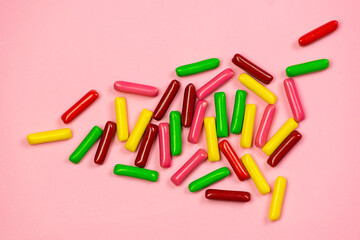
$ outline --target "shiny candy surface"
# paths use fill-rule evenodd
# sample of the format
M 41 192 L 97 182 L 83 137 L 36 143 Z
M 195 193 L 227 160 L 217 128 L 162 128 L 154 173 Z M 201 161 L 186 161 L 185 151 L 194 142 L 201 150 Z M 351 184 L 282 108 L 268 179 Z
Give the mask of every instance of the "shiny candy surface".
M 210 58 L 212 59 L 208 59 L 190 64 L 184 65 L 177 68 L 176 67 L 176 71 L 177 75 L 181 77 L 190 75 L 202 72 L 216 68 L 219 66 L 220 60 L 217 58 Z
M 91 90 L 87 93 L 77 102 L 70 108 L 61 116 L 62 121 L 66 124 L 69 123 L 87 108 L 97 99 L 99 95 L 97 91 L 95 90 Z
M 288 77 L 292 77 L 300 75 L 306 74 L 323 70 L 328 68 L 329 66 L 329 60 L 327 59 L 318 59 L 320 60 L 316 60 L 299 64 L 290 66 L 286 68 L 286 74 Z
M 60 129 L 47 131 L 29 134 L 27 137 L 27 140 L 29 144 L 33 145 L 43 143 L 51 142 L 69 139 L 72 138 L 72 134 L 71 129 L 67 128 L 63 128 L 65 129 Z
M 334 20 L 333 20 L 313 30 L 299 38 L 298 42 L 300 46 L 305 46 L 327 35 L 336 30 L 338 26 L 338 21 Z
M 209 161 L 213 162 L 214 161 L 218 161 L 220 160 L 220 156 L 219 152 L 217 135 L 216 133 L 215 118 L 213 117 L 206 117 L 208 118 L 204 118 L 204 124 L 206 136 L 207 147 L 208 153 L 208 157 Z
M 299 96 L 297 92 L 296 86 L 294 80 L 291 78 L 289 78 L 284 80 L 284 86 L 287 97 L 288 100 L 291 108 L 291 110 L 295 120 L 298 122 L 299 122 L 305 119 L 305 115 Z
M 188 142 L 193 143 L 197 143 L 199 139 L 201 132 L 203 124 L 203 121 L 208 104 L 208 102 L 204 100 L 199 100 L 196 104 L 196 106 L 194 114 L 193 119 L 189 133 L 188 138 Z
M 127 176 L 130 177 L 142 179 L 149 181 L 156 182 L 158 179 L 158 175 L 159 175 L 157 171 L 150 170 L 121 164 L 116 164 L 113 171 L 115 175 Z
M 286 178 L 280 176 L 276 179 L 275 183 L 272 196 L 269 213 L 269 219 L 273 221 L 275 221 L 279 219 L 281 214 L 282 205 L 285 192 L 286 185 L 287 181 Z
M 143 138 L 140 145 L 135 161 L 135 165 L 139 167 L 145 167 L 151 150 L 153 144 L 156 138 L 158 131 L 158 126 L 154 124 L 150 123 L 149 123 L 146 130 Z
M 177 156 L 181 154 L 182 150 L 182 146 L 181 129 L 181 121 L 180 112 L 176 111 L 172 111 L 171 113 L 170 111 L 170 145 L 171 153 L 173 156 Z
M 257 133 L 255 140 L 255 145 L 260 148 L 262 148 L 265 144 L 267 140 L 268 135 L 272 122 L 276 109 L 275 105 L 267 105 L 267 106 L 264 111 L 259 127 Z
M 240 134 L 242 130 L 244 115 L 245 111 L 246 99 L 247 95 L 246 91 L 241 90 L 237 90 L 235 97 L 235 101 L 233 111 L 232 119 L 231 123 L 230 132 L 234 134 Z
M 224 92 L 218 92 L 214 94 L 214 100 L 216 112 L 216 122 L 217 136 L 220 137 L 226 137 L 229 135 L 228 130 L 227 114 L 226 101 L 226 96 Z
M 205 193 L 205 197 L 208 199 L 216 200 L 233 201 L 242 202 L 246 202 L 250 201 L 250 194 L 249 192 L 241 191 L 220 190 L 216 189 L 207 189 Z
M 195 192 L 200 190 L 230 175 L 230 170 L 226 167 L 222 167 L 196 180 L 189 184 L 188 189 L 189 187 L 190 192 Z
M 134 94 L 146 96 L 153 97 L 157 96 L 159 91 L 157 88 L 152 86 L 135 83 L 123 81 L 118 81 L 114 83 L 114 89 L 117 91 L 121 92 Z
M 244 120 L 241 137 L 240 140 L 240 146 L 243 148 L 250 148 L 252 144 L 253 132 L 255 119 L 256 111 L 256 105 L 254 104 L 246 104 L 244 119 Z
M 126 99 L 123 97 L 118 97 L 116 98 L 115 99 L 115 110 L 117 129 L 117 136 L 119 141 L 125 141 L 127 140 L 129 136 L 128 121 L 127 112 Z
M 97 164 L 103 164 L 103 163 L 105 159 L 109 148 L 115 134 L 116 130 L 116 125 L 114 122 L 110 121 L 108 121 L 105 125 L 99 144 L 94 158 L 94 162 Z
M 159 126 L 159 148 L 160 162 L 160 166 L 164 168 L 167 168 L 171 166 L 171 160 L 170 141 L 170 135 L 169 124 L 167 123 L 160 123 Z
M 270 192 L 270 188 L 264 177 L 260 171 L 254 160 L 251 156 L 250 154 L 245 154 L 241 159 L 251 178 L 255 184 L 260 193 L 264 195 Z
M 186 86 L 184 93 L 183 103 L 182 110 L 181 118 L 181 122 L 184 127 L 189 127 L 191 124 L 193 117 L 195 105 L 196 97 L 196 90 L 194 85 L 190 83 L 190 84 Z
M 180 82 L 176 80 L 172 80 L 170 84 L 168 86 L 166 90 L 158 104 L 155 109 L 153 115 L 153 119 L 158 120 L 158 121 L 162 119 L 176 95 L 180 87 Z

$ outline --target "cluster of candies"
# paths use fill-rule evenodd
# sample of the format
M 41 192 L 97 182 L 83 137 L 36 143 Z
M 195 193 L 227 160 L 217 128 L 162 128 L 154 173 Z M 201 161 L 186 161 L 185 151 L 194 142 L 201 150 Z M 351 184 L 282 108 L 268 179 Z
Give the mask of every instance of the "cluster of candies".
M 159 131 L 160 166 L 164 168 L 171 167 L 171 156 L 177 156 L 181 154 L 182 150 L 181 127 L 190 127 L 188 138 L 189 143 L 197 143 L 204 124 L 207 146 L 207 151 L 200 148 L 170 179 L 176 185 L 180 185 L 189 174 L 201 163 L 207 159 L 212 162 L 220 160 L 219 149 L 225 156 L 239 180 L 243 181 L 251 177 L 257 188 L 262 195 L 270 192 L 270 188 L 251 155 L 247 153 L 240 159 L 228 141 L 224 139 L 218 145 L 218 138 L 223 138 L 229 136 L 229 131 L 226 108 L 226 97 L 224 92 L 218 92 L 214 94 L 216 117 L 204 117 L 208 104 L 205 98 L 234 76 L 234 72 L 229 68 L 220 73 L 196 91 L 194 84 L 187 85 L 184 92 L 182 114 L 178 111 L 171 111 L 169 123 L 162 122 L 158 126 L 149 122 L 153 119 L 160 121 L 168 110 L 180 87 L 180 83 L 176 79 L 170 83 L 157 106 L 153 112 L 143 108 L 130 136 L 128 126 L 126 101 L 124 97 L 117 97 L 115 101 L 116 123 L 108 121 L 103 130 L 95 125 L 85 138 L 71 155 L 69 161 L 78 164 L 96 141 L 100 139 L 94 162 L 101 165 L 104 161 L 116 130 L 119 141 L 126 141 L 125 148 L 134 153 L 140 144 L 135 161 L 136 167 L 118 164 L 114 168 L 114 174 L 133 177 L 155 182 L 158 178 L 158 172 L 144 168 L 154 141 Z M 297 92 L 294 80 L 290 78 L 284 80 L 285 91 L 294 117 L 286 121 L 270 140 L 266 142 L 275 111 L 276 96 L 263 85 L 271 82 L 274 77 L 241 55 L 235 54 L 232 60 L 233 63 L 247 72 L 240 75 L 239 80 L 242 84 L 269 104 L 265 109 L 255 140 L 255 145 L 263 150 L 265 154 L 269 156 L 267 163 L 274 168 L 303 136 L 295 130 L 299 122 L 306 118 Z M 239 89 L 236 93 L 230 129 L 231 134 L 241 134 L 240 144 L 241 148 L 251 148 L 256 108 L 255 104 L 246 104 L 247 93 Z M 286 185 L 286 178 L 279 176 L 275 182 L 270 208 L 269 219 L 274 220 L 279 219 Z M 188 187 L 191 192 L 196 192 L 230 175 L 230 170 L 226 167 L 222 167 L 190 183 Z M 66 112 L 61 117 L 64 123 L 69 123 L 96 100 L 99 95 L 95 90 L 91 90 Z M 287 76 L 292 77 L 329 68 L 329 62 L 326 58 L 291 66 L 286 69 Z M 34 144 L 68 139 L 72 137 L 71 129 L 62 129 L 31 134 L 27 136 L 28 142 Z M 179 77 L 186 76 L 217 68 L 220 62 L 218 58 L 214 58 L 179 67 L 175 70 Z M 114 83 L 115 90 L 122 92 L 130 93 L 153 97 L 157 96 L 159 91 L 156 87 L 121 81 Z M 213 189 L 207 189 L 205 195 L 207 199 L 225 200 L 245 202 L 250 201 L 250 193 L 241 191 L 233 191 Z M 300 37 L 299 45 L 306 45 L 328 34 L 337 28 L 337 21 L 332 21 Z

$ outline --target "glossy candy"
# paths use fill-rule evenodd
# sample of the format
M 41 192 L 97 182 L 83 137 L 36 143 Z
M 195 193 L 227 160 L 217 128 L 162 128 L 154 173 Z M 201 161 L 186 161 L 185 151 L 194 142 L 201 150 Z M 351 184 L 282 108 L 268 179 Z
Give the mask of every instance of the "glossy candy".
M 131 133 L 125 145 L 125 148 L 130 151 L 133 152 L 135 152 L 142 137 L 150 121 L 152 116 L 152 112 L 146 109 L 143 109 L 136 123 L 134 128 Z
M 168 87 L 167 88 L 164 94 L 161 98 L 160 101 L 156 107 L 154 111 L 153 119 L 160 121 L 164 116 L 170 105 L 174 99 L 176 95 L 179 90 L 180 86 L 180 82 L 176 80 L 172 80 Z
M 182 150 L 182 146 L 181 129 L 181 121 L 180 112 L 176 111 L 172 111 L 171 113 L 170 111 L 170 145 L 171 153 L 173 156 L 177 156 L 181 154 Z
M 159 91 L 158 88 L 152 86 L 135 83 L 123 81 L 118 81 L 114 83 L 114 89 L 117 91 L 121 92 L 134 94 L 146 96 L 153 97 L 157 96 Z
M 220 157 L 218 145 L 216 130 L 215 122 L 215 118 L 213 117 L 206 117 L 208 118 L 204 118 L 204 124 L 206 136 L 207 147 L 208 153 L 208 157 L 209 161 L 213 162 L 214 161 L 219 161 L 220 159 Z
M 240 142 L 240 146 L 243 148 L 250 148 L 252 144 L 253 132 L 255 119 L 256 111 L 256 105 L 254 104 L 246 104 L 244 119 L 244 120 L 241 137 Z
M 77 102 L 62 115 L 61 118 L 64 123 L 67 124 L 69 123 L 87 108 L 97 99 L 99 95 L 97 91 L 95 90 L 91 90 L 87 93 Z
M 267 106 L 264 111 L 259 127 L 257 133 L 255 140 L 255 144 L 257 147 L 262 148 L 265 144 L 267 140 L 268 135 L 271 125 L 276 109 L 275 105 L 267 105 Z
M 164 168 L 167 168 L 171 166 L 171 160 L 170 141 L 169 124 L 167 123 L 160 123 L 159 126 L 159 148 L 160 162 L 160 166 Z
M 128 121 L 127 113 L 126 100 L 124 97 L 119 97 L 115 98 L 115 111 L 117 128 L 117 132 L 118 140 L 121 141 L 125 141 L 127 140 L 129 136 Z
M 203 99 L 207 96 L 213 92 L 223 84 L 233 77 L 234 73 L 232 69 L 228 68 L 221 72 L 211 80 L 204 85 L 199 89 L 196 91 L 196 95 L 198 99 Z
M 72 138 L 72 134 L 71 129 L 67 128 L 63 128 L 65 129 L 60 129 L 48 131 L 41 132 L 29 134 L 27 137 L 27 139 L 28 143 L 32 145 L 49 142 L 59 141 L 68 139 Z
M 149 181 L 156 182 L 158 179 L 158 175 L 159 175 L 157 171 L 155 171 L 147 169 L 139 168 L 137 167 L 120 164 L 116 164 L 114 168 L 114 174 L 123 176 L 127 176 L 135 178 L 143 179 Z
M 196 90 L 194 85 L 190 83 L 190 84 L 186 86 L 184 93 L 183 104 L 182 109 L 181 122 L 184 127 L 189 127 L 191 124 L 193 117 L 195 105 L 196 97 Z
M 203 121 L 208 104 L 208 102 L 204 100 L 199 100 L 196 104 L 195 111 L 191 125 L 191 126 L 188 137 L 188 142 L 193 143 L 197 143 L 199 139 L 201 132 L 203 124 Z
M 106 157 L 108 150 L 113 139 L 114 135 L 116 131 L 116 125 L 114 122 L 110 121 L 108 121 L 105 125 L 99 144 L 94 158 L 94 162 L 97 164 L 103 164 L 104 161 Z
M 250 201 L 250 194 L 249 192 L 239 191 L 220 190 L 216 189 L 207 189 L 205 193 L 205 197 L 208 199 L 217 200 L 234 201 L 241 202 L 246 202 Z
M 226 96 L 224 92 L 218 92 L 214 94 L 214 100 L 216 112 L 216 123 L 217 135 L 219 138 L 222 137 L 226 137 L 229 135 L 228 130 L 227 114 L 226 103 Z
M 200 163 L 204 162 L 207 158 L 207 154 L 205 150 L 201 149 L 199 149 L 180 169 L 172 176 L 170 180 L 176 185 L 180 185 L 189 174 L 194 171 L 194 170 Z
M 327 35 L 336 30 L 338 26 L 338 21 L 334 20 L 333 20 L 313 30 L 299 38 L 298 42 L 300 46 L 305 46 Z
M 241 55 L 239 54 L 235 54 L 232 60 L 233 63 L 244 70 L 249 74 L 260 81 L 265 84 L 269 84 L 272 81 L 273 77 L 273 76 L 253 63 Z
M 289 78 L 284 80 L 284 86 L 287 97 L 288 100 L 291 108 L 291 110 L 295 120 L 298 122 L 299 122 L 305 119 L 305 116 L 303 108 L 298 94 L 297 91 L 294 80 L 291 78 Z
M 286 68 L 286 74 L 288 77 L 292 77 L 296 76 L 310 73 L 323 70 L 328 68 L 329 66 L 329 60 L 327 59 L 318 59 L 320 60 L 316 60 L 299 64 L 290 66 Z
M 237 90 L 235 97 L 235 101 L 234 106 L 232 118 L 230 130 L 231 133 L 236 134 L 240 134 L 242 130 L 244 116 L 245 110 L 246 99 L 247 95 L 246 91 L 241 90 Z
M 267 161 L 268 164 L 272 167 L 274 167 L 278 165 L 279 163 L 290 150 L 299 142 L 302 137 L 302 136 L 298 131 L 294 130 L 280 145 L 270 156 Z
M 289 118 L 284 124 L 274 135 L 264 146 L 262 149 L 264 153 L 270 156 L 286 138 L 288 136 L 292 133 L 291 132 L 297 128 L 298 124 L 293 118 Z
M 280 218 L 282 205 L 285 192 L 286 184 L 287 183 L 286 178 L 280 176 L 276 179 L 275 183 L 271 201 L 269 213 L 269 219 L 273 221 L 275 221 L 279 219 Z
M 135 161 L 135 165 L 142 168 L 146 166 L 147 161 L 153 144 L 156 138 L 158 131 L 158 126 L 154 124 L 150 123 L 149 123 L 146 130 L 138 151 Z
M 277 98 L 274 94 L 265 87 L 258 82 L 246 73 L 242 73 L 239 77 L 239 81 L 246 87 L 257 95 L 265 101 L 269 103 L 269 104 L 273 104 L 276 102 Z
M 251 178 L 255 184 L 260 193 L 264 195 L 270 192 L 270 188 L 268 184 L 260 171 L 254 160 L 251 156 L 250 154 L 245 154 L 241 159 Z
M 249 178 L 249 174 L 234 150 L 228 141 L 224 139 L 219 143 L 219 147 L 221 151 L 224 155 L 226 157 L 235 173 L 240 181 L 243 181 Z
M 176 68 L 176 71 L 177 75 L 181 77 L 190 75 L 202 72 L 216 68 L 219 66 L 220 60 L 217 58 L 210 58 L 212 59 L 208 59 L 194 63 L 181 66 Z
M 188 189 L 189 187 L 190 192 L 195 192 L 200 190 L 230 175 L 230 172 L 228 168 L 226 167 L 222 167 L 196 180 L 189 184 Z
M 69 158 L 70 161 L 76 164 L 80 162 L 81 160 L 90 149 L 100 137 L 101 136 L 103 131 L 97 126 L 94 126 L 91 130 L 72 154 L 71 155 Z

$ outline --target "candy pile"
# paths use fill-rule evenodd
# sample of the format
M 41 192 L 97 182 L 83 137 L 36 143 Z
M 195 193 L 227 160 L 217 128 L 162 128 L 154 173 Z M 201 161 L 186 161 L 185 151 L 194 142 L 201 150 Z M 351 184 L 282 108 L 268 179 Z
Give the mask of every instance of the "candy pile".
M 212 162 L 220 161 L 220 150 L 230 164 L 237 177 L 241 181 L 251 178 L 262 195 L 270 192 L 270 188 L 250 153 L 239 158 L 230 143 L 225 139 L 218 144 L 218 138 L 224 138 L 229 136 L 229 129 L 232 134 L 241 134 L 240 145 L 243 149 L 252 147 L 256 107 L 254 104 L 246 104 L 247 92 L 242 90 L 236 92 L 235 100 L 230 129 L 228 123 L 226 105 L 226 97 L 224 92 L 218 92 L 214 94 L 216 117 L 204 117 L 209 103 L 204 99 L 233 77 L 234 73 L 230 68 L 224 70 L 203 86 L 197 90 L 193 84 L 187 85 L 184 92 L 182 112 L 171 110 L 169 123 L 162 122 L 158 125 L 151 123 L 152 119 L 160 121 L 168 110 L 180 87 L 180 83 L 176 80 L 171 81 L 158 104 L 153 112 L 146 109 L 142 110 L 133 130 L 129 135 L 126 99 L 122 97 L 115 98 L 115 105 L 116 123 L 108 121 L 103 130 L 95 125 L 68 159 L 77 165 L 99 138 L 100 140 L 94 160 L 95 164 L 103 164 L 116 130 L 119 141 L 126 141 L 125 148 L 133 153 L 138 149 L 134 166 L 118 164 L 114 167 L 114 174 L 138 178 L 154 182 L 158 180 L 158 171 L 144 169 L 153 144 L 159 132 L 160 167 L 169 168 L 171 164 L 171 157 L 180 155 L 182 151 L 182 144 L 181 133 L 182 127 L 190 127 L 188 142 L 197 144 L 204 124 L 207 146 L 207 151 L 200 148 L 170 179 L 176 185 L 180 185 L 189 174 L 198 166 L 207 159 Z M 305 116 L 297 91 L 294 80 L 290 78 L 284 80 L 284 87 L 294 118 L 289 118 L 277 132 L 267 141 L 268 135 L 275 112 L 276 96 L 262 84 L 270 84 L 274 77 L 238 53 L 231 60 L 237 66 L 247 72 L 240 75 L 238 81 L 269 104 L 265 109 L 255 139 L 255 146 L 261 148 L 265 154 L 269 156 L 267 162 L 271 167 L 275 167 L 303 136 L 296 129 Z M 279 176 L 275 181 L 269 215 L 270 220 L 279 220 L 286 184 L 286 178 Z M 96 90 L 91 90 L 60 117 L 64 123 L 69 123 L 94 102 L 99 96 Z M 27 136 L 29 144 L 37 144 L 68 139 L 72 137 L 72 133 L 69 128 L 31 134 Z M 188 187 L 191 192 L 199 191 L 220 180 L 230 175 L 230 170 L 226 167 L 222 167 L 190 183 Z M 179 77 L 187 76 L 216 68 L 220 65 L 219 59 L 214 58 L 178 67 L 175 71 Z M 287 76 L 292 77 L 329 68 L 329 62 L 326 58 L 291 66 L 286 69 Z M 116 81 L 113 88 L 117 91 L 153 97 L 157 96 L 159 91 L 156 87 L 121 81 Z M 208 199 L 225 200 L 245 202 L 250 200 L 250 192 L 211 189 L 207 189 L 204 196 Z M 337 21 L 332 21 L 302 36 L 298 41 L 302 47 L 328 34 L 337 28 Z

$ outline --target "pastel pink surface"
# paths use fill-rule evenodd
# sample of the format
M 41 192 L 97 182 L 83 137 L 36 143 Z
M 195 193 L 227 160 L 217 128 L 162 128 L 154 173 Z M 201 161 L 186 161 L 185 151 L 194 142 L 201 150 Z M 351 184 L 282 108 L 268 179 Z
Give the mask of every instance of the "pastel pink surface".
M 169 168 L 171 165 L 171 159 L 170 144 L 169 125 L 168 123 L 160 123 L 159 126 L 159 152 L 160 162 L 160 166 L 164 168 Z
M 203 124 L 203 120 L 205 115 L 208 104 L 209 103 L 205 100 L 198 100 L 196 104 L 193 118 L 188 136 L 188 142 L 193 143 L 197 143 L 199 139 L 201 132 Z
M 287 98 L 291 108 L 294 118 L 297 122 L 299 122 L 305 119 L 305 114 L 296 88 L 294 80 L 291 78 L 289 78 L 284 80 L 284 86 Z
M 159 90 L 155 87 L 152 86 L 135 83 L 123 81 L 118 81 L 114 83 L 114 89 L 117 91 L 121 92 L 130 93 L 147 96 L 154 97 L 158 95 Z
M 239 239 L 239 233 L 247 239 L 285 240 L 320 239 L 360 239 L 360 193 L 356 188 L 360 180 L 359 123 L 360 81 L 355 77 L 358 64 L 360 33 L 359 1 L 312 0 L 294 1 L 279 0 L 227 1 L 162 1 L 4 0 L 0 2 L 0 112 L 1 116 L 0 207 L 0 238 L 5 240 L 122 239 Z M 206 200 L 203 191 L 191 194 L 186 187 L 190 182 L 222 166 L 231 167 L 224 158 L 216 163 L 205 161 L 177 188 L 169 179 L 199 148 L 206 148 L 206 141 L 203 128 L 197 145 L 183 140 L 183 154 L 173 159 L 171 168 L 165 169 L 159 165 L 158 140 L 153 145 L 147 168 L 159 171 L 159 179 L 156 183 L 115 176 L 112 172 L 115 164 L 133 164 L 134 154 L 124 149 L 124 142 L 114 141 L 109 149 L 106 161 L 101 167 L 92 162 L 97 147 L 92 148 L 77 166 L 68 161 L 69 156 L 92 126 L 98 125 L 102 128 L 106 121 L 115 121 L 114 98 L 123 95 L 127 101 L 129 130 L 133 129 L 142 108 L 154 110 L 161 96 L 155 98 L 116 92 L 112 84 L 120 78 L 158 87 L 162 93 L 173 78 L 181 81 L 182 86 L 170 109 L 181 111 L 184 86 L 192 82 L 198 89 L 222 69 L 233 68 L 235 76 L 220 88 L 227 94 L 228 113 L 232 112 L 236 90 L 245 88 L 238 82 L 238 77 L 243 71 L 232 64 L 230 59 L 237 51 L 273 74 L 274 80 L 267 87 L 278 97 L 277 108 L 269 135 L 273 135 L 292 114 L 284 89 L 285 69 L 289 65 L 321 58 L 330 58 L 331 66 L 325 71 L 294 77 L 306 114 L 306 120 L 300 122 L 298 130 L 304 137 L 276 169 L 266 164 L 267 156 L 255 146 L 245 151 L 239 147 L 240 135 L 231 135 L 227 139 L 241 156 L 250 152 L 272 189 L 277 176 L 287 177 L 287 185 L 281 216 L 278 222 L 271 222 L 268 218 L 271 195 L 262 196 L 251 181 L 239 182 L 234 174 L 213 185 L 217 189 L 247 191 L 251 193 L 251 201 L 245 204 Z M 101 96 L 74 121 L 66 125 L 58 117 L 90 89 L 96 89 Z M 68 140 L 31 146 L 25 141 L 28 133 L 70 127 L 74 137 Z M 177 65 L 218 56 L 221 66 L 217 69 L 178 79 L 175 72 Z M 305 47 L 300 47 L 297 42 L 299 36 L 318 26 L 333 19 L 339 20 L 339 27 L 335 32 Z M 267 104 L 249 91 L 246 102 L 256 104 L 259 112 L 263 112 Z M 209 95 L 206 116 L 215 116 L 213 98 Z M 260 125 L 261 113 L 255 119 L 255 130 Z M 182 138 L 187 139 L 189 128 L 182 129 Z M 216 219 L 216 224 L 209 224 L 209 219 Z
M 269 104 L 265 109 L 259 126 L 255 140 L 255 144 L 258 148 L 262 148 L 265 144 L 267 140 L 268 135 L 272 122 L 276 109 L 275 105 L 273 105 Z

